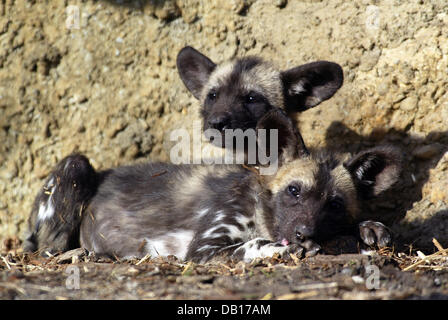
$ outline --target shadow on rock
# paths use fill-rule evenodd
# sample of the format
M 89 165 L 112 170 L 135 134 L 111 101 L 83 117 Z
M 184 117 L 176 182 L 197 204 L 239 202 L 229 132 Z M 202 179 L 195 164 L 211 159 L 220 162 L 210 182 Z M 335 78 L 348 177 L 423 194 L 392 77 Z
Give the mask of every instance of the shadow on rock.
M 395 224 L 393 227 L 397 245 L 399 250 L 406 251 L 406 248 L 418 249 L 428 254 L 434 253 L 437 250 L 432 241 L 433 238 L 437 239 L 446 248 L 448 244 L 448 209 L 439 211 L 425 219 L 418 219 L 411 221 L 405 221 Z
M 415 203 L 422 200 L 422 190 L 430 175 L 430 169 L 435 168 L 442 157 L 448 150 L 448 131 L 440 132 L 432 132 L 423 137 L 416 137 L 408 133 L 394 129 L 388 130 L 376 129 L 369 135 L 364 136 L 358 134 L 340 122 L 332 122 L 326 133 L 326 145 L 335 151 L 355 153 L 367 148 L 387 144 L 393 145 L 401 149 L 403 153 L 403 169 L 400 181 L 389 191 L 377 198 L 364 203 L 362 209 L 365 213 L 365 217 L 381 221 L 389 225 L 393 224 L 393 229 L 405 231 L 403 235 L 398 236 L 398 244 L 422 243 L 421 239 L 439 235 L 443 240 L 448 239 L 448 233 L 445 228 L 440 233 L 435 231 L 446 226 L 440 222 L 448 221 L 448 210 L 443 210 L 432 216 L 422 220 L 414 223 L 399 223 L 405 216 L 407 211 L 411 209 Z M 429 245 L 433 247 L 429 238 Z

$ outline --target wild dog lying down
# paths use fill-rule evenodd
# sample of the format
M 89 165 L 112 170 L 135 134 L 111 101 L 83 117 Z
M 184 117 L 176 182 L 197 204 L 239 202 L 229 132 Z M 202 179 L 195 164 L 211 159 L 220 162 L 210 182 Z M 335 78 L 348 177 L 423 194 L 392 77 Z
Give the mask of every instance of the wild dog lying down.
M 389 243 L 390 235 L 383 224 L 371 221 L 360 222 L 359 202 L 362 197 L 372 197 L 387 189 L 397 180 L 400 170 L 400 159 L 397 151 L 391 148 L 376 148 L 364 151 L 345 161 L 336 155 L 310 155 L 292 121 L 280 110 L 272 110 L 258 122 L 258 128 L 279 128 L 279 168 L 275 175 L 261 176 L 244 166 L 230 165 L 200 165 L 180 166 L 164 163 L 150 163 L 120 167 L 102 172 L 95 172 L 83 155 L 73 155 L 62 160 L 48 178 L 42 191 L 38 194 L 30 219 L 30 236 L 25 244 L 28 250 L 62 251 L 80 245 L 98 254 L 124 258 L 173 254 L 182 259 L 204 262 L 224 254 L 247 261 L 254 258 L 287 253 L 305 249 L 312 253 L 319 251 L 318 243 L 339 234 L 356 232 L 366 244 L 383 246 Z
M 277 70 L 272 64 L 257 57 L 252 56 L 236 59 L 217 65 L 207 57 L 191 47 L 185 47 L 179 53 L 177 59 L 177 66 L 179 74 L 184 83 L 189 90 L 201 103 L 201 113 L 204 133 L 211 132 L 211 129 L 216 130 L 223 135 L 226 129 L 255 129 L 257 123 L 266 113 L 275 108 L 280 108 L 289 113 L 304 111 L 317 105 L 333 96 L 343 83 L 343 75 L 342 68 L 336 63 L 325 61 L 318 61 L 306 64 L 284 71 Z M 217 147 L 224 147 L 225 138 L 216 139 L 216 135 L 205 136 Z

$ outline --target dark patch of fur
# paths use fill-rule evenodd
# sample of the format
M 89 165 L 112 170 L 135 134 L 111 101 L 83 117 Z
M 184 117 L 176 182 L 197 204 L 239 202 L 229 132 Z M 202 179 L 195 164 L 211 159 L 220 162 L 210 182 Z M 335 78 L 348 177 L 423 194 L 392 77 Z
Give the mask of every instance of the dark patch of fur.
M 316 61 L 283 72 L 282 77 L 285 100 L 285 109 L 289 112 L 302 112 L 317 105 L 321 102 L 328 99 L 333 96 L 336 91 L 342 86 L 343 80 L 343 72 L 341 67 L 333 62 L 321 61 Z M 304 91 L 296 94 L 291 92 L 291 88 L 300 82 Z
M 87 158 L 78 154 L 74 154 L 63 159 L 47 179 L 44 186 L 48 186 L 53 179 L 52 186 L 46 188 L 42 188 L 35 199 L 28 222 L 29 228 L 29 235 L 25 241 L 24 248 L 25 251 L 35 251 L 38 249 L 43 252 L 48 251 L 51 253 L 69 250 L 79 247 L 79 227 L 84 213 L 84 209 L 88 206 L 90 200 L 94 195 L 101 178 L 95 171 L 90 164 Z M 44 220 L 38 220 L 39 207 L 51 200 L 54 210 L 54 214 L 50 217 Z M 50 195 L 52 187 L 54 187 L 54 192 Z

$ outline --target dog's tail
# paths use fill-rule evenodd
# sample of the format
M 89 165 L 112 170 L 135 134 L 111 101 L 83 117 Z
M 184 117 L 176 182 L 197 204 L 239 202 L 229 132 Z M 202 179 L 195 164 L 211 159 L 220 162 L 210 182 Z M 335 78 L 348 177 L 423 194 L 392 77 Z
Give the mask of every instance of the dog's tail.
M 79 233 L 81 222 L 85 209 L 96 192 L 99 184 L 99 174 L 94 170 L 89 161 L 85 156 L 78 154 L 73 154 L 63 159 L 50 174 L 43 187 L 39 192 L 35 199 L 28 222 L 28 233 L 24 242 L 24 251 L 29 252 L 33 252 L 37 251 L 42 255 L 46 256 L 50 253 L 62 252 L 79 247 Z

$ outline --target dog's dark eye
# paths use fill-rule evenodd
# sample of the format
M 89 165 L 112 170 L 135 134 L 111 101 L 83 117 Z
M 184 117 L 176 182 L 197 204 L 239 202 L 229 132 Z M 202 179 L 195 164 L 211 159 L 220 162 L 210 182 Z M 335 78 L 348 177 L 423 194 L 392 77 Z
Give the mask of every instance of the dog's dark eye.
M 300 188 L 297 186 L 291 185 L 287 187 L 288 192 L 293 196 L 297 198 L 300 196 Z
M 262 97 L 258 94 L 254 92 L 251 92 L 245 96 L 245 103 L 249 105 L 255 103 L 262 101 Z
M 217 92 L 215 90 L 211 90 L 207 95 L 206 99 L 211 102 L 215 101 L 217 98 Z
M 345 204 L 343 199 L 339 197 L 335 197 L 328 202 L 328 207 L 329 205 L 330 210 L 335 211 L 343 211 L 345 208 Z
M 246 98 L 246 103 L 252 103 L 256 101 L 256 98 L 254 96 L 250 95 L 249 94 Z

